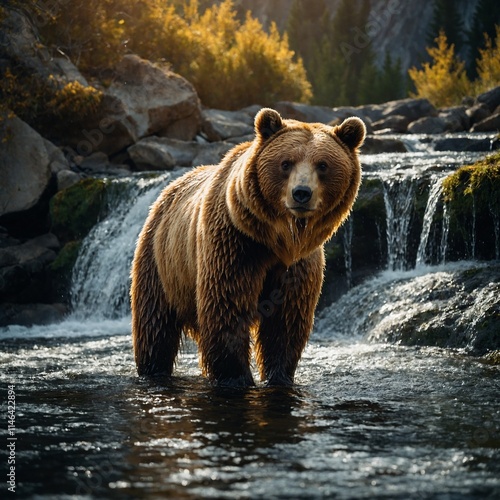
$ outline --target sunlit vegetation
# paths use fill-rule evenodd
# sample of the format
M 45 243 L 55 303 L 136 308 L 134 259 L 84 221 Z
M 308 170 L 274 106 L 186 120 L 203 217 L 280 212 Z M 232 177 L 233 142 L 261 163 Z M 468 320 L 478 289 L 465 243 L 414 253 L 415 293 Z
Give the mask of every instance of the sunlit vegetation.
M 470 93 L 471 87 L 465 71 L 465 63 L 459 60 L 455 53 L 455 48 L 454 44 L 449 45 L 443 30 L 435 40 L 436 47 L 427 48 L 427 51 L 433 62 L 425 62 L 420 70 L 414 67 L 409 70 L 409 75 L 415 85 L 416 91 L 415 96 L 428 98 L 434 105 L 442 107 L 455 105 L 460 103 L 463 97 Z
M 494 41 L 485 33 L 485 49 L 479 49 L 479 56 L 476 61 L 476 67 L 477 79 L 471 82 L 466 73 L 465 64 L 455 53 L 455 44 L 449 44 L 445 34 L 442 30 L 435 40 L 435 46 L 426 49 L 432 60 L 423 64 L 421 70 L 414 67 L 409 70 L 409 75 L 416 88 L 415 96 L 427 98 L 437 107 L 453 106 L 460 103 L 466 95 L 476 95 L 492 88 L 500 83 L 500 27 L 496 26 L 496 39 Z
M 124 53 L 135 53 L 147 59 L 169 63 L 172 69 L 192 82 L 205 106 L 232 109 L 256 103 L 268 105 L 279 99 L 307 101 L 311 98 L 311 91 L 302 62 L 289 47 L 286 35 L 281 35 L 273 23 L 267 33 L 260 22 L 249 14 L 241 22 L 237 17 L 232 0 L 226 0 L 203 10 L 197 0 L 191 0 L 180 6 L 164 0 L 151 0 L 144 2 L 133 0 L 74 0 L 69 8 L 54 9 L 50 22 L 41 30 L 44 42 L 69 56 L 74 63 L 88 75 L 106 79 L 109 70 Z M 68 2 L 57 0 L 62 4 Z

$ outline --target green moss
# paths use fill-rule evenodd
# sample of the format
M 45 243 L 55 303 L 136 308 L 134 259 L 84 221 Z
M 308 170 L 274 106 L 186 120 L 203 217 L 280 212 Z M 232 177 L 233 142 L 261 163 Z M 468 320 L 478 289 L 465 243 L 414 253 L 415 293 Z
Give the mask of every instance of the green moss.
M 488 206 L 498 211 L 500 208 L 500 197 L 497 196 L 500 191 L 500 153 L 496 153 L 483 159 L 472 165 L 462 167 L 445 179 L 443 185 L 446 202 L 451 204 L 456 203 L 461 203 L 472 204 L 473 197 L 477 207 Z
M 91 229 L 97 222 L 102 214 L 104 203 L 104 197 L 107 184 L 104 180 L 98 179 L 85 179 L 66 189 L 59 192 L 51 199 L 50 206 L 50 214 L 52 225 L 52 231 L 64 242 L 75 240 L 79 240 L 85 237 Z
M 79 250 L 81 246 L 81 240 L 77 240 L 66 243 L 59 253 L 57 257 L 51 265 L 51 270 L 56 273 L 66 274 L 70 274 L 77 259 Z
M 450 229 L 449 240 L 451 251 L 449 257 L 453 260 L 473 257 L 484 259 L 494 259 L 495 255 L 494 227 L 500 217 L 500 157 L 500 153 L 496 153 L 483 159 L 472 165 L 462 167 L 445 179 L 443 183 L 444 198 L 450 218 Z M 472 249 L 473 241 L 477 242 L 476 247 Z M 471 234 L 474 229 L 476 234 Z

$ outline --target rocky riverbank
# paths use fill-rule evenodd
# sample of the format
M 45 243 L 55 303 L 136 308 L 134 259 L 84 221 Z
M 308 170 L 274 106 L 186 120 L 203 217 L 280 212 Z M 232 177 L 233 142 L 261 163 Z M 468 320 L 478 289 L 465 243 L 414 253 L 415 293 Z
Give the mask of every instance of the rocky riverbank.
M 128 55 L 111 71 L 111 83 L 105 88 L 92 88 L 75 66 L 65 58 L 51 58 L 39 43 L 33 27 L 19 14 L 11 13 L 10 30 L 1 33 L 1 58 L 4 65 L 23 64 L 34 75 L 51 75 L 60 90 L 76 89 L 83 95 L 98 96 L 98 104 L 91 113 L 73 114 L 62 122 L 54 121 L 37 130 L 11 113 L 1 122 L 0 167 L 2 179 L 0 192 L 0 325 L 49 323 L 63 317 L 71 308 L 69 285 L 71 273 L 81 242 L 98 220 L 106 215 L 106 192 L 112 179 L 127 176 L 147 176 L 170 169 L 185 169 L 218 161 L 233 145 L 252 139 L 253 119 L 260 105 L 232 112 L 204 108 L 191 84 L 165 67 L 155 65 L 134 55 Z M 358 107 L 328 108 L 289 102 L 277 102 L 274 107 L 285 117 L 310 122 L 339 123 L 348 116 L 358 116 L 365 121 L 369 134 L 361 152 L 372 159 L 389 154 L 404 155 L 416 147 L 438 152 L 474 151 L 487 153 L 499 147 L 498 132 L 500 128 L 500 86 L 456 107 L 438 110 L 425 99 L 408 99 Z M 385 267 L 389 250 L 385 238 L 387 222 L 384 182 L 371 176 L 368 164 L 365 179 L 353 212 L 352 226 L 346 225 L 328 246 L 327 284 L 323 306 L 339 297 L 344 291 Z M 487 196 L 495 196 L 495 192 L 479 181 L 470 187 L 470 176 L 461 173 L 454 186 L 456 197 L 449 195 L 449 209 L 453 210 L 448 255 L 455 260 L 472 257 L 462 226 L 476 221 L 475 259 L 498 259 L 492 228 L 498 223 L 498 206 L 492 210 L 482 196 L 457 202 L 468 191 L 489 189 Z M 430 176 L 426 175 L 418 184 L 414 218 L 407 229 L 411 235 L 407 261 L 415 262 L 423 214 L 431 188 Z M 351 254 L 347 255 L 345 242 L 349 239 L 349 227 L 355 227 L 350 242 Z M 478 207 L 470 199 L 482 199 Z M 498 165 L 497 155 L 491 164 Z

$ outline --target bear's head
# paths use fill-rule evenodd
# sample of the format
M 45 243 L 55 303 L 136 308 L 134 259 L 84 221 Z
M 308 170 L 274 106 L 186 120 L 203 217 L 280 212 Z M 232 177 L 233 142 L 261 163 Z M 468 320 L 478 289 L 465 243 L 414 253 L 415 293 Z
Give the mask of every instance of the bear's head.
M 248 215 L 238 210 L 239 216 L 234 218 L 242 230 L 269 245 L 270 240 L 274 239 L 273 247 L 284 262 L 304 256 L 329 238 L 348 215 L 356 198 L 361 179 L 361 169 L 357 152 L 364 140 L 366 131 L 365 126 L 359 118 L 353 117 L 346 119 L 341 125 L 333 127 L 317 123 L 304 123 L 294 120 L 283 119 L 277 111 L 265 107 L 255 117 L 255 140 L 240 160 L 243 170 L 239 171 L 237 186 L 239 203 Z
M 360 180 L 360 166 L 356 152 L 363 142 L 366 130 L 362 121 L 355 117 L 348 118 L 340 126 L 332 127 L 321 124 L 311 124 L 290 120 L 283 120 L 277 111 L 265 108 L 258 113 L 255 120 L 256 140 L 260 147 L 256 163 L 259 187 L 264 199 L 272 205 L 277 214 L 284 216 L 288 215 L 297 218 L 313 218 L 317 216 L 323 217 L 345 201 L 347 195 L 350 208 L 358 189 Z

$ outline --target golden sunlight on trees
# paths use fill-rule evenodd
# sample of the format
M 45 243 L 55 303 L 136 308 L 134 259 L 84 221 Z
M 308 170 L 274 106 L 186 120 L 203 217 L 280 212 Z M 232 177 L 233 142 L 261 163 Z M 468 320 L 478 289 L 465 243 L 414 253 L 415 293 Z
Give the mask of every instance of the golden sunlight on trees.
M 479 56 L 476 60 L 477 79 L 472 82 L 468 79 L 465 70 L 465 64 L 456 57 L 454 51 L 454 44 L 448 45 L 446 36 L 442 30 L 435 40 L 437 46 L 426 49 L 432 59 L 432 63 L 424 63 L 422 69 L 411 68 L 408 73 L 416 88 L 415 96 L 428 98 L 436 107 L 444 107 L 459 104 L 466 95 L 477 95 L 490 89 L 500 84 L 500 26 L 496 26 L 496 35 L 494 41 L 485 33 L 485 44 L 484 49 L 479 49 Z
M 442 30 L 435 40 L 437 47 L 431 47 L 426 49 L 432 59 L 432 63 L 427 62 L 423 64 L 423 68 L 419 70 L 414 67 L 409 70 L 409 75 L 415 86 L 416 90 L 415 96 L 428 98 L 435 106 L 440 107 L 452 106 L 461 102 L 462 98 L 470 93 L 471 87 L 465 71 L 465 64 L 455 56 L 454 44 L 448 45 L 446 36 Z
M 243 21 L 237 20 L 233 0 L 225 0 L 208 8 L 202 12 L 198 0 L 191 0 L 182 3 L 163 0 L 150 0 L 143 2 L 136 0 L 74 0 L 69 8 L 56 9 L 50 24 L 45 27 L 42 34 L 47 44 L 66 54 L 88 75 L 100 78 L 126 53 L 134 53 L 153 61 L 166 61 L 176 71 L 193 83 L 204 105 L 225 109 L 234 109 L 255 103 L 269 105 L 280 99 L 306 102 L 313 96 L 302 62 L 289 47 L 287 36 L 281 36 L 274 24 L 268 34 L 259 21 L 248 14 Z

